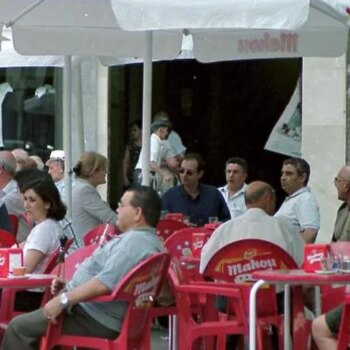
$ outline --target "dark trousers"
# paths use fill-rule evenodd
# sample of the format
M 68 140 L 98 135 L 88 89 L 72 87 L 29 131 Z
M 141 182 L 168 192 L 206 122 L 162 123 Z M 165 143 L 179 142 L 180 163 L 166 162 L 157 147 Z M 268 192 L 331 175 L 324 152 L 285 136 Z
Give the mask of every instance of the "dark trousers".
M 35 350 L 39 348 L 40 338 L 45 335 L 48 322 L 41 309 L 16 317 L 11 321 L 5 333 L 3 340 L 1 350 L 8 350 L 19 349 L 22 350 Z M 62 332 L 66 334 L 114 339 L 119 335 L 119 333 L 108 328 L 107 328 L 92 318 L 78 305 L 75 305 L 70 312 L 65 314 L 62 327 Z

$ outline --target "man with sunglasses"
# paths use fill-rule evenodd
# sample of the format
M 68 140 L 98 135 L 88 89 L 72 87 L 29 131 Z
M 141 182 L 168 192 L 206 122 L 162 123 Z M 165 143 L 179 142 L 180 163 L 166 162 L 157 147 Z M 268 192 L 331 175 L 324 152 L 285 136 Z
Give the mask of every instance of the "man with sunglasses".
M 217 217 L 219 221 L 223 222 L 230 219 L 230 213 L 225 201 L 218 189 L 213 186 L 201 184 L 200 181 L 204 173 L 204 162 L 201 156 L 195 153 L 189 153 L 184 156 L 179 173 L 181 184 L 168 190 L 162 197 L 162 209 L 172 213 L 182 213 L 190 218 L 191 223 L 198 226 L 202 226 L 208 222 L 210 217 Z

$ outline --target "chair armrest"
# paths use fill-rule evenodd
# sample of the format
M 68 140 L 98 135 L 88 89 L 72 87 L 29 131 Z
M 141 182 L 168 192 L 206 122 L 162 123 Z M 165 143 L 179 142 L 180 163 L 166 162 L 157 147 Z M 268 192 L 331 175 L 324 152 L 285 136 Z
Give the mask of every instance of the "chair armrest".
M 232 285 L 228 287 L 223 284 L 217 285 L 219 284 L 209 282 L 207 283 L 201 283 L 198 285 L 191 284 L 176 286 L 176 291 L 183 292 L 200 294 L 219 295 L 230 297 L 239 298 L 241 298 L 241 292 L 237 286 L 233 287 Z

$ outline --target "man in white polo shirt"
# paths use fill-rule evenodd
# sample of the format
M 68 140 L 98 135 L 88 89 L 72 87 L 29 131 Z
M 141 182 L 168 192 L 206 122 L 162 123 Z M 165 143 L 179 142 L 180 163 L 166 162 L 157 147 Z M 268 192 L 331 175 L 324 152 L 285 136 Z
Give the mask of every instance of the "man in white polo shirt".
M 223 196 L 230 211 L 231 219 L 232 219 L 241 215 L 247 210 L 245 202 L 244 194 L 247 186 L 245 182 L 248 174 L 248 165 L 246 160 L 242 158 L 238 157 L 231 157 L 226 161 L 225 170 L 226 180 L 227 184 L 225 186 L 218 188 L 218 189 Z
M 320 227 L 320 215 L 318 202 L 307 185 L 310 174 L 310 166 L 303 158 L 289 158 L 283 162 L 283 165 L 281 173 L 281 187 L 288 195 L 275 215 L 276 217 L 280 216 L 284 216 L 290 219 L 293 224 L 297 226 L 299 232 L 306 243 L 312 243 L 316 240 L 317 233 Z

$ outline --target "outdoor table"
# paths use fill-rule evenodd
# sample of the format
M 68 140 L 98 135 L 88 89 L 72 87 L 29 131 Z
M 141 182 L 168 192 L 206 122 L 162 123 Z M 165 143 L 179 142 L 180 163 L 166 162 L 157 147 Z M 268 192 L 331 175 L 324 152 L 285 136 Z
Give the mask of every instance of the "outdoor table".
M 253 272 L 252 276 L 254 280 L 257 280 L 251 289 L 249 302 L 250 306 L 249 315 L 249 350 L 256 350 L 256 296 L 260 287 L 265 284 L 276 284 L 280 283 L 284 284 L 284 313 L 285 311 L 284 320 L 284 349 L 289 350 L 290 346 L 289 341 L 290 319 L 290 285 L 311 285 L 334 284 L 350 284 L 350 274 L 346 273 L 310 273 L 298 268 L 297 270 L 268 270 Z
M 52 281 L 56 276 L 49 274 L 27 274 L 24 276 L 17 277 L 19 276 L 0 277 L 0 288 L 8 288 L 29 289 L 33 288 L 46 287 L 50 286 Z M 0 307 L 0 319 L 3 320 L 7 318 L 8 312 L 8 303 L 4 302 L 6 301 L 2 299 Z

